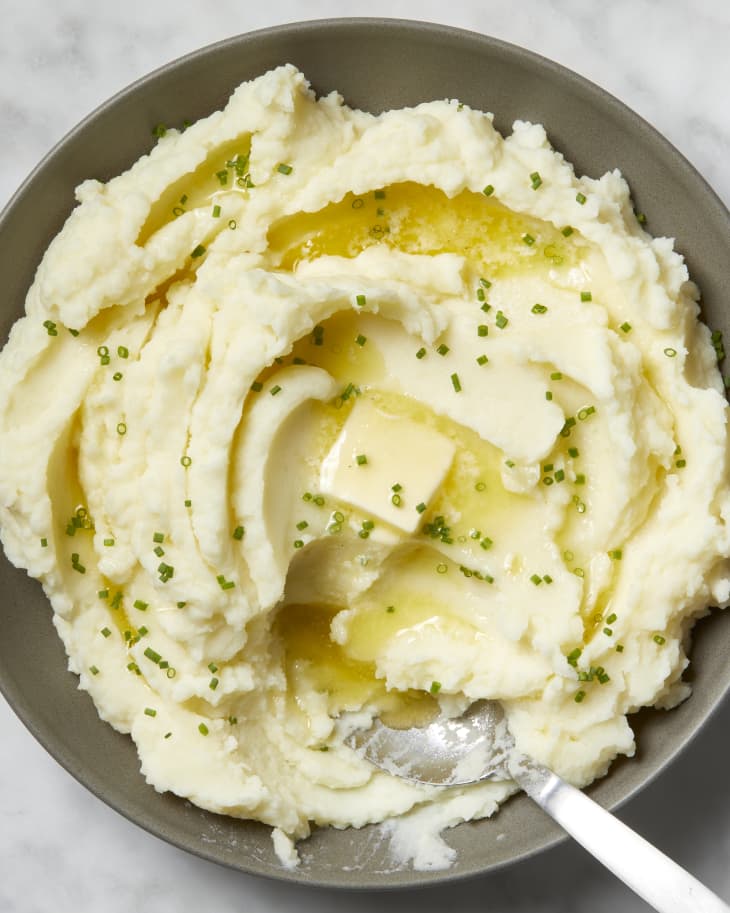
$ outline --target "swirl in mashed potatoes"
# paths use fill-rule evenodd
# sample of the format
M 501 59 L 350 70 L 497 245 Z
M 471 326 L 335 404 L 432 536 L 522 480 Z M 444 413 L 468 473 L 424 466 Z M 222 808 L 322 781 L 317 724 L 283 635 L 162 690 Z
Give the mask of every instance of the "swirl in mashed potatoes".
M 603 775 L 614 756 L 635 751 L 627 715 L 643 706 L 671 706 L 686 696 L 687 633 L 695 617 L 729 597 L 727 412 L 710 332 L 698 319 L 697 293 L 670 239 L 648 237 L 633 212 L 627 186 L 618 172 L 583 179 L 552 149 L 541 126 L 519 122 L 504 140 L 487 115 L 446 100 L 375 116 L 347 108 L 336 94 L 316 100 L 301 73 L 287 65 L 238 88 L 223 111 L 165 137 L 127 172 L 107 183 L 82 183 L 76 208 L 48 250 L 0 361 L 0 526 L 7 555 L 44 583 L 70 663 L 104 720 L 134 738 L 147 782 L 211 810 L 272 824 L 280 854 L 313 823 L 355 827 L 400 816 L 427 815 L 436 828 L 491 814 L 515 786 L 498 781 L 449 790 L 418 786 L 375 769 L 342 742 L 348 732 L 382 712 L 410 722 L 432 712 L 458 713 L 479 697 L 502 700 L 519 747 L 579 786 Z

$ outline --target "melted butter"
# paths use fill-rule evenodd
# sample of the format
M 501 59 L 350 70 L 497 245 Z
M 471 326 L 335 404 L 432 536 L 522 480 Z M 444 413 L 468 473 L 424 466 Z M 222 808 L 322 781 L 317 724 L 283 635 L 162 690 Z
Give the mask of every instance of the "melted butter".
M 274 223 L 268 233 L 269 247 L 281 269 L 293 270 L 300 260 L 312 260 L 324 255 L 353 257 L 369 247 L 381 243 L 408 253 L 431 255 L 446 252 L 460 254 L 491 277 L 515 270 L 544 269 L 574 265 L 581 249 L 575 232 L 569 241 L 551 223 L 510 210 L 493 197 L 465 190 L 451 198 L 435 187 L 406 182 L 358 197 L 349 192 L 342 200 L 314 213 L 299 213 Z
M 289 690 L 296 698 L 312 689 L 327 695 L 328 712 L 333 716 L 345 710 L 356 710 L 366 705 L 374 707 L 390 725 L 405 727 L 418 724 L 433 715 L 437 704 L 429 694 L 416 691 L 398 692 L 386 690 L 384 681 L 376 676 L 375 662 L 357 660 L 330 638 L 331 621 L 340 610 L 336 607 L 314 604 L 292 604 L 282 608 L 275 624 L 274 634 L 284 646 L 285 668 Z
M 237 138 L 215 148 L 195 170 L 183 176 L 168 186 L 151 208 L 135 242 L 142 247 L 152 235 L 175 218 L 193 209 L 203 206 L 213 206 L 217 201 L 221 206 L 221 214 L 215 221 L 220 223 L 218 227 L 222 229 L 227 221 L 224 204 L 226 195 L 230 193 L 247 193 L 246 181 L 226 164 L 239 156 L 247 157 L 250 149 L 250 137 Z M 227 177 L 221 177 L 224 171 Z

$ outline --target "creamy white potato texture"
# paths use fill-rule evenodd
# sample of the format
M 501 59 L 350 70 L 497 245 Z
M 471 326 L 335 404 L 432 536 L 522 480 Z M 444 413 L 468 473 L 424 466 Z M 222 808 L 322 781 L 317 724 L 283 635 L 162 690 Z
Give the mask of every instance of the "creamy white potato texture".
M 410 721 L 428 712 L 458 713 L 478 697 L 502 700 L 519 747 L 580 786 L 605 773 L 613 757 L 635 751 L 627 714 L 649 704 L 669 708 L 689 693 L 682 681 L 690 624 L 711 605 L 728 602 L 728 409 L 716 363 L 721 344 L 698 319 L 697 292 L 670 240 L 645 233 L 620 173 L 579 179 L 538 125 L 518 121 L 507 139 L 496 133 L 490 116 L 449 100 L 375 116 L 347 108 L 336 93 L 316 100 L 302 74 L 286 65 L 236 89 L 225 109 L 181 131 L 171 129 L 128 171 L 105 184 L 90 179 L 77 189 L 79 204 L 47 251 L 0 361 L 0 521 L 8 558 L 42 581 L 74 671 L 104 720 L 134 738 L 147 782 L 211 810 L 270 823 L 281 859 L 296 864 L 292 843 L 315 825 L 356 826 L 398 820 L 398 847 L 419 866 L 449 864 L 437 831 L 493 812 L 514 784 L 491 781 L 471 788 L 423 788 L 378 771 L 344 744 L 347 732 L 384 712 Z

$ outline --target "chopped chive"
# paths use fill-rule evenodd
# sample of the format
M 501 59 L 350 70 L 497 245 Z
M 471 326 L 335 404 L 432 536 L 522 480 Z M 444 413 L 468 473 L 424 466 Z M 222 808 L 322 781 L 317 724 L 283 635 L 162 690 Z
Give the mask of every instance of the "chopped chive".
M 488 325 L 478 325 L 477 330 L 477 335 L 480 337 L 486 337 L 488 334 Z
M 487 363 L 488 363 L 488 357 L 484 354 L 483 354 L 478 357 L 477 356 L 476 362 L 481 366 L 482 366 Z
M 542 583 L 542 579 L 539 575 L 535 574 L 533 574 L 530 578 L 531 582 L 536 586 L 540 585 Z
M 190 256 L 193 259 L 199 258 L 205 253 L 206 249 L 204 245 L 198 244 L 191 253 Z
M 677 354 L 677 350 L 671 347 L 668 347 L 663 350 L 665 356 L 672 358 L 676 356 Z
M 501 310 L 498 310 L 495 319 L 496 326 L 503 330 L 508 324 L 509 320 L 508 319 Z
M 440 682 L 436 681 L 432 681 L 430 688 L 430 693 L 435 695 L 441 690 L 442 686 Z
M 659 634 L 655 634 L 652 639 L 656 644 L 661 645 L 659 646 L 666 644 L 666 638 Z
M 127 431 L 127 425 L 123 422 L 119 422 L 116 427 L 117 433 L 120 435 L 125 435 Z
M 626 334 L 627 334 L 631 331 L 632 327 L 630 323 L 626 322 L 625 322 L 620 325 L 620 329 Z
M 582 291 L 580 295 L 581 302 L 588 302 L 592 301 L 592 293 L 589 291 Z
M 160 546 L 156 546 L 153 550 L 154 554 L 158 557 L 163 557 L 165 553 L 164 549 Z
M 583 421 L 596 412 L 595 406 L 589 406 L 583 408 L 578 411 L 577 416 L 580 421 Z
M 50 320 L 43 321 L 43 325 L 46 329 L 49 336 L 57 336 L 58 332 L 56 323 Z
M 398 492 L 402 490 L 403 486 L 399 483 L 395 483 L 392 487 L 391 485 L 391 490 L 394 492 Z
M 489 550 L 493 544 L 493 540 L 486 536 L 481 539 L 480 543 L 480 547 L 485 550 Z
M 617 644 L 615 647 L 616 652 L 618 652 L 620 653 L 624 651 L 624 646 L 621 644 Z
M 123 373 L 118 371 L 113 374 L 113 381 L 118 382 L 123 378 Z
M 563 376 L 561 372 L 552 372 L 550 375 L 550 379 L 553 380 L 559 380 L 563 379 Z
M 584 572 L 583 568 L 579 567 L 576 567 L 573 572 L 574 574 L 580 578 L 584 578 Z
M 395 612 L 395 606 L 391 605 L 386 608 L 386 612 L 391 614 Z
M 509 459 L 505 461 L 505 465 L 509 468 L 514 468 L 516 464 L 513 460 Z
M 542 578 L 545 583 L 549 585 L 553 583 L 553 579 L 550 575 L 546 574 Z
M 69 327 L 70 328 L 67 328 L 69 333 L 74 337 L 76 337 L 79 335 L 80 331 Z
M 47 538 L 44 537 L 40 539 L 40 543 L 41 547 L 45 548 L 48 546 L 48 542 Z
M 491 184 L 487 184 L 483 189 L 483 194 L 488 197 L 492 195 L 493 194 L 495 189 L 493 185 Z
M 486 278 L 480 277 L 479 282 L 482 287 L 486 289 L 492 288 L 491 287 L 492 283 L 488 280 Z
M 239 541 L 243 539 L 245 531 L 244 527 L 239 525 L 235 529 L 232 535 L 234 539 L 239 540 Z
M 480 492 L 485 490 L 486 488 L 486 483 L 483 481 L 478 481 L 475 485 L 475 490 Z
M 553 397 L 553 393 L 550 391 L 546 391 L 545 395 L 545 399 L 549 401 L 552 401 Z
M 418 359 L 422 359 L 426 354 L 426 349 L 422 347 L 416 352 L 416 358 Z
M 531 308 L 532 314 L 545 314 L 548 310 L 548 308 L 541 304 L 537 303 Z
M 187 455 L 183 455 L 180 459 L 181 465 L 186 468 L 192 464 L 192 461 L 191 457 Z
M 263 385 L 262 383 L 258 381 L 254 381 L 251 385 L 250 389 L 254 392 L 259 392 L 263 389 Z
M 684 459 L 680 459 L 675 462 L 675 466 L 678 468 L 684 468 L 686 465 L 686 460 Z
M 368 338 L 361 334 L 359 334 L 356 338 L 355 340 L 356 344 L 360 346 L 364 346 Z
M 481 306 L 481 308 L 480 308 L 483 312 L 488 313 L 491 309 L 491 305 L 487 302 L 485 301 Z
M 564 470 L 560 469 L 559 469 L 554 473 L 555 480 L 558 484 L 564 480 L 565 476 Z
M 219 679 L 216 676 L 212 677 L 209 683 L 209 689 L 212 690 L 216 690 L 217 687 L 219 683 Z
M 184 506 L 188 508 L 192 506 L 192 501 L 189 499 L 185 499 L 184 504 Z
M 448 573 L 447 572 L 448 568 L 446 564 L 444 563 L 439 563 L 436 567 L 437 573 L 442 574 Z
M 576 476 L 575 480 L 575 484 L 581 485 L 585 484 L 586 480 L 586 476 L 582 473 L 577 473 Z
M 212 216 L 215 218 L 219 218 L 221 213 L 221 209 L 220 205 L 215 205 L 213 208 L 212 212 Z
M 368 461 L 366 455 L 364 454 L 358 454 L 356 457 L 356 461 L 357 465 L 366 465 Z
M 453 373 L 450 378 L 455 392 L 462 392 L 462 387 L 457 373 Z
M 392 495 L 391 499 L 391 503 L 395 506 L 397 507 L 401 506 L 402 502 L 402 499 L 400 495 L 396 493 Z
M 568 449 L 568 454 L 573 458 L 577 458 L 579 455 L 579 449 L 575 447 L 572 447 Z
M 571 226 L 565 226 L 561 231 L 562 234 L 566 237 L 568 237 L 573 234 L 574 230 Z
M 204 736 L 206 736 L 209 734 L 209 730 L 205 723 L 201 722 L 198 727 L 198 731 Z
M 366 306 L 366 296 L 363 294 L 358 294 L 356 297 L 356 302 L 357 306 L 362 307 Z
M 486 301 L 485 290 L 481 287 L 477 289 L 476 293 L 477 299 L 481 302 Z
M 575 703 L 580 703 L 584 700 L 586 692 L 582 690 L 580 690 L 575 693 L 574 698 Z
M 587 198 L 582 192 L 578 192 L 576 195 L 576 200 L 580 205 L 584 205 L 587 200 Z
M 296 525 L 297 530 L 303 530 L 307 528 L 309 524 L 306 520 L 301 520 L 303 521 L 299 521 Z
M 607 636 L 612 636 L 613 634 L 613 630 L 609 627 L 604 627 L 603 629 L 603 633 Z
M 425 512 L 427 508 L 425 503 L 421 501 L 416 507 L 416 512 L 421 513 Z
M 536 239 L 529 233 L 525 233 L 522 237 L 522 241 L 527 245 L 530 246 L 534 245 Z
M 95 676 L 99 674 L 99 670 L 97 666 L 93 665 L 89 667 L 89 672 L 90 670 L 91 674 Z
M 106 638 L 110 636 L 112 632 L 109 628 L 105 626 L 105 627 L 101 629 L 100 633 Z
M 577 662 L 583 652 L 580 648 L 576 648 L 569 653 L 566 657 L 568 664 L 574 667 L 577 665 Z
M 381 189 L 374 191 L 374 199 L 380 200 L 385 199 L 386 195 L 386 194 L 385 190 Z
M 541 186 L 543 182 L 539 172 L 535 171 L 530 176 L 532 189 L 537 190 Z
M 107 589 L 101 589 L 103 590 L 99 590 L 97 594 L 98 598 L 103 599 L 108 599 L 109 595 L 109 590 Z
M 313 503 L 317 505 L 318 506 L 322 506 L 325 504 L 325 500 L 323 496 L 322 495 L 318 495 L 313 498 Z
M 156 717 L 157 713 L 156 709 L 148 707 L 147 706 L 144 710 L 144 714 L 151 717 Z
M 144 651 L 144 656 L 146 657 L 156 664 L 158 664 L 162 658 L 160 654 L 150 647 L 147 647 Z
M 153 542 L 158 543 L 163 543 L 165 538 L 164 533 L 160 532 L 154 532 L 152 539 Z
M 290 164 L 280 163 L 277 167 L 278 172 L 284 175 L 288 175 L 292 173 L 293 168 Z
M 269 392 L 273 396 L 277 395 L 281 390 L 282 389 L 280 385 L 277 384 L 272 387 L 271 388 Z
M 449 347 L 443 343 L 438 346 L 436 350 L 439 355 L 444 356 L 450 351 Z
M 138 628 L 138 634 L 140 637 L 145 636 L 148 632 L 149 634 L 148 628 L 143 625 Z
M 613 560 L 621 560 L 622 556 L 622 549 L 616 549 L 608 552 L 608 556 Z

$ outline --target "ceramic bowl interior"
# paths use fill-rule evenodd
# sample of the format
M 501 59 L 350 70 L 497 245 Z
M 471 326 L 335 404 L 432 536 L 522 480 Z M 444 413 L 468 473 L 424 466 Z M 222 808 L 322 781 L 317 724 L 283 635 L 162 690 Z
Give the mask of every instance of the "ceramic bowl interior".
M 730 275 L 730 221 L 727 211 L 689 163 L 644 121 L 602 90 L 548 60 L 488 37 L 434 25 L 393 20 L 351 19 L 294 24 L 240 36 L 177 60 L 129 87 L 97 110 L 65 138 L 28 178 L 0 218 L 0 268 L 4 291 L 0 312 L 0 341 L 4 342 L 13 321 L 21 315 L 25 295 L 43 252 L 72 209 L 74 187 L 86 178 L 110 179 L 152 147 L 151 125 L 194 120 L 221 107 L 237 84 L 287 61 L 300 67 L 320 94 L 337 89 L 350 105 L 375 112 L 448 96 L 495 114 L 496 127 L 507 133 L 516 118 L 545 123 L 553 145 L 575 164 L 577 172 L 597 176 L 617 166 L 626 175 L 652 234 L 673 236 L 702 290 L 704 318 L 712 327 L 729 330 L 724 290 Z M 2 558 L 0 562 L 3 626 L 0 642 L 0 686 L 9 702 L 34 735 L 60 763 L 95 794 L 140 826 L 180 847 L 241 870 L 304 883 L 349 887 L 412 886 L 484 872 L 520 859 L 554 843 L 563 833 L 524 796 L 512 798 L 494 820 L 463 824 L 448 833 L 447 841 L 458 850 L 458 862 L 447 872 L 418 872 L 394 867 L 377 827 L 346 831 L 319 829 L 301 846 L 302 866 L 293 872 L 283 869 L 275 858 L 267 826 L 209 814 L 172 795 L 159 795 L 143 781 L 132 741 L 100 721 L 88 695 L 77 690 L 77 678 L 66 671 L 64 651 L 52 625 L 50 608 L 39 585 Z M 692 698 L 670 713 L 643 711 L 632 718 L 639 745 L 636 758 L 618 760 L 589 793 L 605 806 L 613 807 L 640 789 L 689 741 L 721 699 L 730 682 L 730 615 L 714 613 L 697 624 L 689 674 L 694 690 Z

